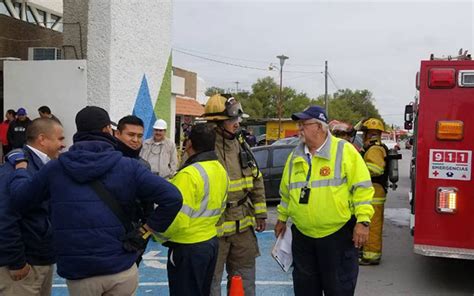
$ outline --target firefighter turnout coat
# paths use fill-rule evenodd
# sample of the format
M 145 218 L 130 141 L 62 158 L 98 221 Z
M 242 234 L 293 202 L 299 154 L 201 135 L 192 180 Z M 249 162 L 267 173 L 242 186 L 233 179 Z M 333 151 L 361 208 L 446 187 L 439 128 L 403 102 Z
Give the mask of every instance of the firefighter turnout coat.
M 256 167 L 252 168 L 251 167 L 243 168 L 240 159 L 240 153 L 243 149 L 238 139 L 225 139 L 220 133 L 216 133 L 216 152 L 221 163 L 226 169 L 230 180 L 228 192 L 227 203 L 225 211 L 217 225 L 217 230 L 218 236 L 229 236 L 245 230 L 250 227 L 255 227 L 255 218 L 267 218 L 263 177 Z
M 384 204 L 386 197 L 386 192 L 384 188 L 387 185 L 388 177 L 385 171 L 386 167 L 386 161 L 387 153 L 384 147 L 380 145 L 374 144 L 376 145 L 371 145 L 363 155 L 365 161 L 368 169 L 370 173 L 375 191 L 373 202 L 373 204 Z
M 374 193 L 369 172 L 362 158 L 352 144 L 328 134 L 328 138 L 321 148 L 312 156 L 305 153 L 305 144 L 301 142 L 289 156 L 283 173 L 280 188 L 281 202 L 278 208 L 278 219 L 285 222 L 290 216 L 294 224 L 304 235 L 314 238 L 321 238 L 336 232 L 345 225 L 352 215 L 356 216 L 357 222 L 370 221 L 374 211 L 371 203 Z M 309 198 L 307 203 L 300 203 L 300 196 L 305 187 L 309 189 Z

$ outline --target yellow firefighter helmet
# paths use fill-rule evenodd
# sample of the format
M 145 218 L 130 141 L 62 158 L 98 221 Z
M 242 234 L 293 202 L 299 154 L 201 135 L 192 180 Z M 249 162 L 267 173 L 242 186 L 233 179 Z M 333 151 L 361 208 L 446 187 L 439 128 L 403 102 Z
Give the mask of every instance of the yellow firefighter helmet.
M 226 98 L 225 96 L 219 94 L 215 94 L 209 98 L 204 109 L 205 113 L 201 117 L 209 121 L 220 121 L 227 120 L 232 118 L 241 117 L 248 117 L 248 115 L 244 114 L 240 103 L 236 101 L 233 97 Z
M 362 130 L 378 130 L 382 132 L 386 131 L 385 130 L 383 122 L 381 120 L 374 118 L 369 118 L 362 123 Z

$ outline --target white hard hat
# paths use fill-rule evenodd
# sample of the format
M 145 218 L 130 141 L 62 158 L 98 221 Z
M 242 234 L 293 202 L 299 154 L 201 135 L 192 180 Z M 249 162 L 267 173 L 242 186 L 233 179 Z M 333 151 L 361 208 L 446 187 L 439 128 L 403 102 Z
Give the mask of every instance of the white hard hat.
M 153 129 L 164 130 L 168 129 L 167 128 L 167 124 L 166 121 L 162 120 L 164 119 L 159 119 L 157 120 L 156 120 L 153 126 Z

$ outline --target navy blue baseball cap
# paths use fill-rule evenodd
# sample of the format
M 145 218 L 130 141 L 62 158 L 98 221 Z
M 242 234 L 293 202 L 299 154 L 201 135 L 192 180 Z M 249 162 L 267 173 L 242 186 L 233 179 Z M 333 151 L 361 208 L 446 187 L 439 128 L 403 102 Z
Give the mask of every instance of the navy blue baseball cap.
M 327 116 L 324 109 L 322 107 L 318 106 L 311 106 L 307 108 L 306 108 L 303 112 L 295 113 L 291 115 L 292 120 L 299 120 L 316 119 L 326 123 L 328 123 Z
M 27 114 L 26 110 L 24 109 L 26 108 L 19 108 L 17 111 L 17 115 L 20 116 L 26 116 Z

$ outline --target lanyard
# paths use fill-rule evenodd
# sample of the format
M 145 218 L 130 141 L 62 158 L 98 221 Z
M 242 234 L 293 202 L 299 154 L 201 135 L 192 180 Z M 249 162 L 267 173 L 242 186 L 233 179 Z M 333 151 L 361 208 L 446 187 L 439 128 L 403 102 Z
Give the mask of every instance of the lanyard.
M 305 186 L 307 189 L 309 182 L 312 170 L 312 158 L 311 154 L 308 153 L 307 155 L 309 167 L 308 172 L 306 178 L 306 182 Z

